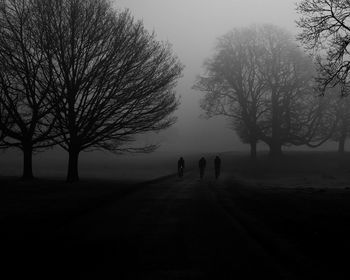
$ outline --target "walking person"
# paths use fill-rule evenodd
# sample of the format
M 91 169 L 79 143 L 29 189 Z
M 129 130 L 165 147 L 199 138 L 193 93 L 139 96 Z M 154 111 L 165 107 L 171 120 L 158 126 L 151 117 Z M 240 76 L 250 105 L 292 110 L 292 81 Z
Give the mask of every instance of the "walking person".
M 185 165 L 185 161 L 184 161 L 183 157 L 180 157 L 179 161 L 178 159 L 178 175 L 180 178 L 183 177 L 183 173 Z
M 204 157 L 202 157 L 199 161 L 200 177 L 201 180 L 203 178 L 206 165 L 206 161 Z
M 221 165 L 221 160 L 219 156 L 216 156 L 214 161 L 215 171 L 215 177 L 217 180 L 220 175 Z

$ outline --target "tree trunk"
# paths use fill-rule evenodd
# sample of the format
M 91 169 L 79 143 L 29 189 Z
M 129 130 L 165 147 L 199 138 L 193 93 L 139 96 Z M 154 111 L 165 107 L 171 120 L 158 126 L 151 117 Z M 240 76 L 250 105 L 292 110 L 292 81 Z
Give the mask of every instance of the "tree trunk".
M 67 178 L 67 182 L 71 182 L 70 183 L 79 181 L 78 169 L 78 165 L 79 151 L 73 149 L 69 151 L 69 158 L 68 167 Z
M 251 142 L 250 145 L 250 155 L 252 159 L 256 159 L 257 155 L 257 143 L 255 142 Z
M 24 144 L 23 147 L 23 172 L 22 179 L 26 180 L 30 180 L 34 178 L 32 168 L 32 145 L 28 144 Z
M 272 110 L 272 121 L 271 126 L 272 129 L 270 147 L 270 156 L 273 158 L 278 158 L 282 156 L 282 146 L 280 142 L 281 142 L 281 130 L 280 126 L 281 124 L 279 103 L 278 100 L 278 94 L 276 89 L 275 88 L 272 92 L 271 102 Z
M 278 143 L 274 143 L 269 146 L 270 148 L 270 150 L 269 155 L 273 158 L 280 158 L 282 155 L 282 145 Z
M 343 153 L 344 155 L 345 149 L 345 143 L 346 139 L 345 137 L 341 137 L 339 140 L 338 145 L 338 153 L 342 155 Z

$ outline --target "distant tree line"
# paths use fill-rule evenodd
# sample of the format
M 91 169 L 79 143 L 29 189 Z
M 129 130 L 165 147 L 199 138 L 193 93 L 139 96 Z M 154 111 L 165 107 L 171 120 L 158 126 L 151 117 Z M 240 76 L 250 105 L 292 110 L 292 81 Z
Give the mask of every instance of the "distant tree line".
M 205 74 L 199 77 L 194 87 L 204 93 L 201 103 L 201 107 L 206 113 L 207 117 L 222 115 L 227 117 L 231 125 L 243 142 L 250 144 L 251 157 L 255 158 L 257 154 L 257 142 L 263 142 L 268 146 L 272 157 L 280 157 L 282 153 L 282 147 L 290 145 L 316 147 L 331 139 L 339 142 L 339 151 L 343 152 L 350 127 L 349 118 L 346 108 L 350 101 L 333 96 L 335 91 L 343 91 L 340 83 L 334 88 L 327 89 L 327 93 L 333 92 L 332 96 L 324 93 L 320 86 L 319 69 L 316 64 L 321 60 L 306 54 L 297 44 L 293 36 L 281 28 L 271 25 L 264 25 L 235 29 L 220 38 L 217 45 L 215 55 L 205 62 Z
M 53 146 L 60 146 L 69 153 L 67 181 L 78 181 L 78 160 L 80 152 L 96 149 L 104 149 L 116 152 L 148 152 L 154 150 L 157 146 L 135 147 L 129 144 L 136 134 L 164 129 L 175 123 L 175 118 L 171 115 L 177 108 L 179 103 L 174 91 L 176 83 L 181 74 L 183 67 L 167 43 L 157 42 L 155 34 L 147 32 L 141 21 L 135 21 L 128 11 L 120 11 L 113 8 L 108 0 L 3 0 L 0 9 L 0 148 L 14 147 L 23 151 L 23 178 L 32 178 L 32 153 Z

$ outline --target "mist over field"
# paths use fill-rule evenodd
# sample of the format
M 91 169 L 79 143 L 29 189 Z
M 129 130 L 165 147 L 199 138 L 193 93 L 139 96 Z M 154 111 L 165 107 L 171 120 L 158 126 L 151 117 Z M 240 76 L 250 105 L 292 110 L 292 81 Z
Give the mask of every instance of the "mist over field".
M 203 63 L 213 55 L 218 38 L 234 28 L 238 28 L 255 24 L 273 24 L 281 27 L 289 31 L 293 34 L 297 33 L 295 21 L 297 17 L 294 0 L 279 1 L 275 0 L 261 1 L 255 0 L 245 1 L 241 0 L 229 1 L 224 0 L 216 1 L 207 1 L 193 0 L 189 1 L 151 0 L 142 1 L 136 0 L 114 1 L 115 7 L 119 9 L 129 9 L 136 20 L 141 20 L 145 26 L 150 32 L 154 31 L 158 40 L 170 42 L 174 52 L 178 57 L 185 68 L 175 90 L 180 100 L 180 106 L 174 114 L 178 119 L 174 125 L 167 129 L 158 133 L 149 133 L 136 136 L 135 146 L 139 146 L 158 143 L 159 147 L 154 154 L 122 155 L 116 155 L 105 152 L 83 153 L 80 168 L 83 175 L 90 165 L 93 171 L 99 170 L 107 176 L 114 176 L 116 170 L 122 171 L 122 178 L 129 172 L 126 162 L 135 163 L 133 168 L 141 170 L 145 168 L 143 163 L 153 162 L 166 157 L 175 164 L 177 158 L 182 155 L 200 154 L 234 151 L 249 151 L 248 145 L 242 143 L 226 118 L 219 116 L 207 119 L 200 107 L 200 101 L 204 94 L 192 88 L 199 75 L 204 73 Z M 65 165 L 68 158 L 61 149 L 56 148 L 43 153 L 35 154 L 34 172 L 40 176 L 50 175 L 57 176 L 65 174 Z M 21 156 L 19 152 L 11 150 L 0 153 L 1 174 L 19 175 L 21 171 Z M 334 143 L 327 143 L 318 150 L 337 149 Z M 265 144 L 258 144 L 259 150 L 267 150 Z M 292 147 L 291 150 L 305 150 L 307 147 Z M 46 175 L 41 167 L 49 167 Z M 170 166 L 163 172 L 167 173 L 171 170 Z M 162 174 L 159 169 L 155 174 Z
M 281 280 L 324 279 L 349 280 L 350 276 L 348 253 L 350 249 L 350 109 L 350 1 L 306 0 L 0 0 L 0 232 L 3 275 L 11 275 L 13 279 L 190 279 L 258 279 Z
M 149 30 L 154 30 L 160 40 L 166 40 L 171 43 L 175 52 L 185 66 L 183 76 L 180 80 L 176 89 L 181 101 L 180 107 L 176 114 L 179 120 L 173 127 L 161 134 L 164 138 L 160 150 L 166 152 L 177 151 L 181 153 L 182 151 L 209 152 L 248 150 L 247 146 L 242 144 L 232 129 L 230 129 L 228 121 L 221 117 L 217 117 L 210 119 L 205 119 L 198 103 L 203 95 L 192 88 L 198 75 L 203 74 L 203 63 L 214 53 L 218 38 L 234 28 L 248 26 L 255 24 L 275 24 L 296 34 L 296 28 L 295 21 L 297 17 L 295 9 L 295 0 L 277 1 L 279 0 L 257 1 L 252 0 L 248 1 L 239 0 L 229 1 L 224 0 L 214 1 L 207 0 L 175 1 L 149 0 L 144 1 L 132 0 L 115 2 L 117 6 L 130 9 L 136 18 L 141 19 Z

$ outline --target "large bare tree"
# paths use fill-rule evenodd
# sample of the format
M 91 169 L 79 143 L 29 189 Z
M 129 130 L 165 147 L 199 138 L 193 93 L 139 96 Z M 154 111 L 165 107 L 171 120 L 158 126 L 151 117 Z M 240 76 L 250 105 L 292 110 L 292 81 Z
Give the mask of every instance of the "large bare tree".
M 313 75 L 313 62 L 298 48 L 291 35 L 278 27 L 269 25 L 265 25 L 234 30 L 221 38 L 218 44 L 217 52 L 212 59 L 206 63 L 206 74 L 198 79 L 195 87 L 205 93 L 201 105 L 209 117 L 215 115 L 223 115 L 229 118 L 234 128 L 243 141 L 251 144 L 251 156 L 256 157 L 256 143 L 261 140 L 269 146 L 271 156 L 277 157 L 282 154 L 282 145 L 302 145 L 317 146 L 327 140 L 324 134 L 320 133 L 322 122 L 321 106 L 313 91 L 312 81 Z
M 261 138 L 270 148 L 270 153 L 273 157 L 282 155 L 282 146 L 287 145 L 314 145 L 318 142 L 323 143 L 318 138 L 318 133 L 322 118 L 319 103 L 313 90 L 313 78 L 314 68 L 313 61 L 298 48 L 291 34 L 275 26 L 265 25 L 259 30 L 260 43 L 264 50 L 261 54 L 261 64 L 259 68 L 265 84 L 265 112 L 260 121 Z
M 49 98 L 51 92 L 52 75 L 50 75 L 49 65 L 43 54 L 38 47 L 42 35 L 33 21 L 32 12 L 32 8 L 29 2 L 24 0 L 7 0 L 2 2 L 0 9 L 0 106 L 1 113 L 0 122 L 0 129 L 3 135 L 0 148 L 14 147 L 23 150 L 23 178 L 28 179 L 33 178 L 32 167 L 32 154 L 34 150 L 47 147 L 54 144 L 52 131 L 54 123 L 54 119 L 51 114 L 54 104 L 49 102 Z
M 332 140 L 338 143 L 338 151 L 340 155 L 344 154 L 346 145 L 346 142 L 350 135 L 350 113 L 349 109 L 350 103 L 350 97 L 342 91 L 342 87 L 340 84 L 332 88 L 329 88 L 321 98 L 324 99 L 325 107 L 325 111 L 327 115 L 327 119 L 324 120 L 326 124 L 330 125 L 335 122 L 331 139 Z
M 349 46 L 350 40 L 350 2 L 347 0 L 339 0 L 335 1 L 329 0 L 303 0 L 297 6 L 297 10 L 300 15 L 300 18 L 297 23 L 302 30 L 298 37 L 301 42 L 310 50 L 321 53 L 323 59 L 319 59 L 319 72 L 318 80 L 323 90 L 339 83 L 339 81 L 345 81 L 341 84 L 344 86 L 348 85 L 350 66 Z M 348 91 L 347 87 L 342 89 L 343 94 Z
M 338 150 L 339 154 L 344 154 L 345 150 L 346 142 L 350 135 L 350 113 L 349 109 L 350 103 L 350 98 L 348 96 L 344 97 L 332 98 L 331 103 L 329 103 L 333 105 L 333 110 L 335 110 L 335 115 L 337 119 L 337 125 L 334 130 L 334 133 L 332 139 L 338 143 Z
M 81 150 L 104 149 L 115 151 L 151 151 L 154 146 L 136 148 L 128 145 L 136 134 L 164 129 L 174 123 L 175 119 L 172 114 L 179 104 L 174 91 L 174 87 L 183 67 L 172 53 L 169 44 L 158 42 L 154 34 L 147 32 L 141 21 L 135 21 L 128 11 L 120 11 L 113 9 L 110 2 L 106 0 L 32 0 L 36 12 L 37 26 L 42 27 L 41 32 L 45 38 L 42 42 L 42 48 L 53 69 L 55 80 L 55 95 L 53 101 L 56 105 L 57 129 L 62 137 L 59 143 L 69 154 L 67 181 L 78 181 L 78 158 Z
M 194 88 L 206 93 L 201 102 L 201 107 L 206 113 L 207 117 L 222 115 L 227 117 L 243 142 L 250 143 L 251 157 L 255 159 L 257 151 L 256 149 L 259 136 L 258 120 L 264 112 L 262 105 L 264 94 L 264 81 L 262 81 L 259 69 L 261 50 L 258 41 L 258 34 L 256 28 L 246 28 L 242 29 L 236 29 L 221 37 L 217 46 L 217 51 L 213 58 L 209 60 L 205 63 L 206 71 L 205 75 L 199 77 Z

